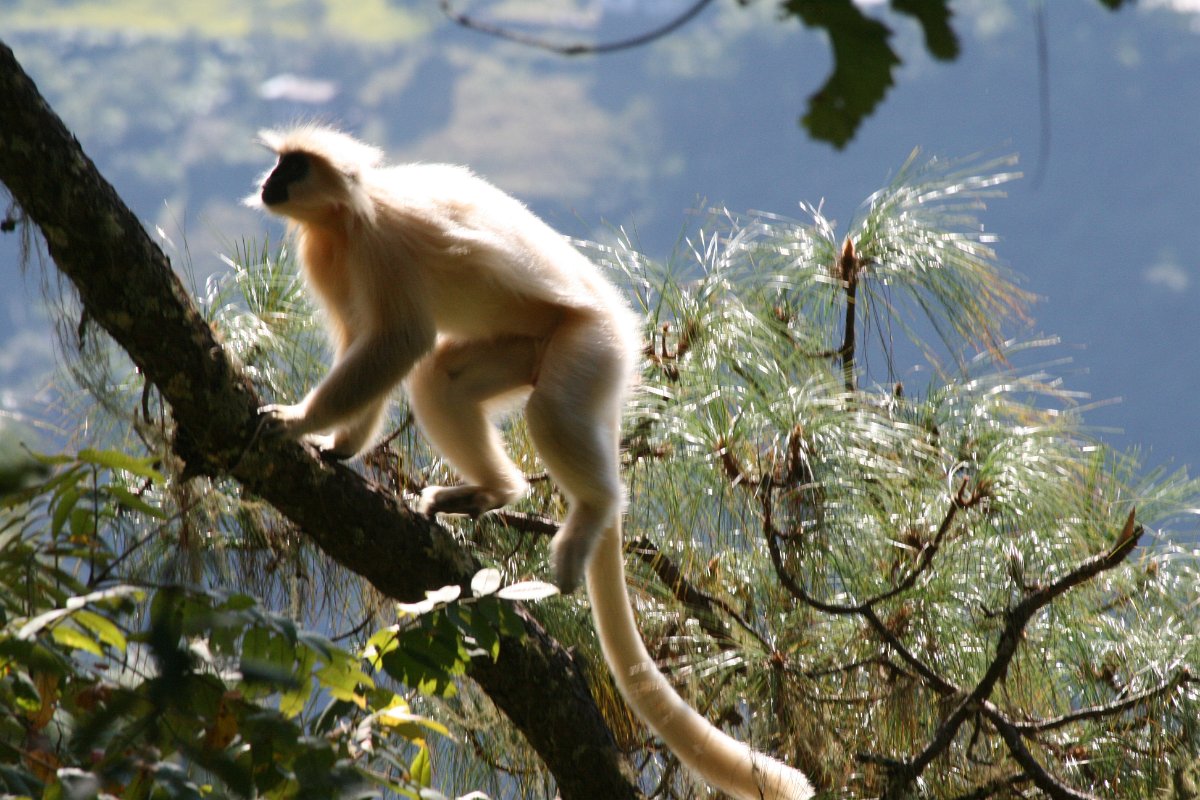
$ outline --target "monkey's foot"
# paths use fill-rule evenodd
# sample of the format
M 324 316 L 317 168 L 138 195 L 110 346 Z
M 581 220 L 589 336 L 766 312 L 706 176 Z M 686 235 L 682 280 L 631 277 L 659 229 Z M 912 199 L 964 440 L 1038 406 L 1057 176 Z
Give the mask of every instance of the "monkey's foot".
M 450 487 L 434 486 L 426 487 L 421 493 L 417 506 L 417 512 L 429 516 L 440 513 L 476 517 L 488 511 L 504 506 L 512 499 L 511 493 L 489 489 L 479 486 L 465 485 Z
M 560 529 L 551 542 L 551 563 L 555 578 L 555 582 L 562 594 L 570 594 L 578 587 L 582 580 L 596 542 L 579 535 L 568 538 L 563 537 L 564 530 Z

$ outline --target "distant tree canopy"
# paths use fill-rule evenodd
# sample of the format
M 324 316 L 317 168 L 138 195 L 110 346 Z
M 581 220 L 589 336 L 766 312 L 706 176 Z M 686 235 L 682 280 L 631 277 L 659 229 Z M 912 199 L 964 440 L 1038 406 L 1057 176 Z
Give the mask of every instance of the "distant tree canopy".
M 842 149 L 854 136 L 865 118 L 870 115 L 894 84 L 894 71 L 903 61 L 892 45 L 893 30 L 884 20 L 893 15 L 909 16 L 921 26 L 927 51 L 937 60 L 952 61 L 960 54 L 959 38 L 953 27 L 950 0 L 888 0 L 887 13 L 867 14 L 863 6 L 884 4 L 850 0 L 784 0 L 780 5 L 783 19 L 796 18 L 807 27 L 826 31 L 833 51 L 833 69 L 823 85 L 811 95 L 801 123 L 812 137 Z M 456 23 L 481 32 L 566 55 L 598 54 L 639 46 L 669 34 L 696 17 L 713 0 L 697 0 L 665 24 L 629 39 L 597 44 L 575 43 L 564 44 L 484 21 L 453 9 L 450 0 L 440 0 L 441 9 Z M 1112 11 L 1129 4 L 1132 0 L 1097 0 Z M 1042 2 L 1032 4 L 1041 30 Z M 738 0 L 740 5 L 749 5 L 752 0 Z

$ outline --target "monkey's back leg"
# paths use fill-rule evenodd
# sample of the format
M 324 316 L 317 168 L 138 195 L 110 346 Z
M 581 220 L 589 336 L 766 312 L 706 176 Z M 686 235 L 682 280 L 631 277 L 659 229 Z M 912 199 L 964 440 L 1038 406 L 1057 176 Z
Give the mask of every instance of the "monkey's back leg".
M 529 390 L 536 372 L 539 349 L 538 340 L 525 337 L 503 337 L 487 340 L 456 341 L 448 339 L 439 341 L 433 352 L 416 366 L 408 379 L 408 392 L 414 415 L 428 441 L 465 479 L 467 485 L 450 487 L 430 486 L 422 492 L 420 510 L 424 513 L 456 513 L 474 515 L 508 504 L 522 496 L 528 486 L 522 473 L 505 452 L 502 438 L 491 418 L 496 410 Z
M 533 441 L 552 478 L 569 500 L 568 514 L 552 543 L 552 558 L 556 582 L 564 593 L 572 591 L 580 582 L 593 549 L 607 530 L 615 526 L 621 512 L 623 488 L 619 471 L 619 444 L 621 415 L 630 379 L 629 356 L 622 348 L 619 338 L 606 333 L 606 321 L 583 317 L 564 322 L 552 337 L 543 356 L 536 385 L 526 406 L 526 418 Z

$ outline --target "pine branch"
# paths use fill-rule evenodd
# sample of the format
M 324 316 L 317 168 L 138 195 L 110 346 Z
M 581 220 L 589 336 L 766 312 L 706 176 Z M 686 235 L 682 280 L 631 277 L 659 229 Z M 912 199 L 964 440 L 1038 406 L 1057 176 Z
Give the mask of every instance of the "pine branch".
M 909 763 L 910 780 L 914 780 L 936 758 L 948 748 L 965 720 L 984 706 L 997 684 L 1005 676 L 1023 638 L 1025 629 L 1036 613 L 1067 591 L 1122 563 L 1136 544 L 1143 531 L 1131 511 L 1114 547 L 1107 552 L 1083 561 L 1057 580 L 1030 593 L 1005 614 L 1007 621 L 998 641 L 996 653 L 984 675 L 972 691 L 961 700 L 953 712 L 945 719 L 924 751 Z M 1008 745 L 1011 755 L 1030 775 L 1034 783 L 1053 797 L 1086 797 L 1054 781 L 1024 746 L 1019 733 L 1013 725 L 996 714 L 988 716 Z
M 1183 669 L 1157 686 L 1117 702 L 1092 706 L 1049 719 L 1011 723 L 1016 730 L 1025 735 L 1053 730 L 1082 722 L 1116 716 L 1143 706 L 1159 698 L 1174 692 L 1186 684 L 1198 682 L 1187 669 Z

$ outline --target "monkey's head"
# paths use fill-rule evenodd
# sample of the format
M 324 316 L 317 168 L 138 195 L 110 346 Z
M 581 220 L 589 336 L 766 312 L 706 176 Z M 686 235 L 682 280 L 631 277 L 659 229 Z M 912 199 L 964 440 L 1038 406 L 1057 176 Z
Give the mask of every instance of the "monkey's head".
M 247 204 L 264 207 L 273 213 L 304 223 L 323 223 L 346 214 L 371 216 L 372 205 L 363 187 L 363 176 L 381 161 L 381 152 L 333 129 L 314 126 L 304 126 L 283 132 L 266 131 L 260 134 L 262 141 L 278 155 L 278 162 L 262 181 L 259 192 L 246 200 Z

